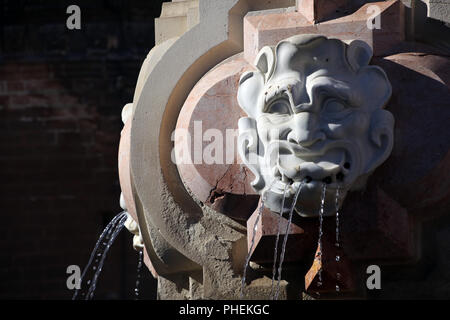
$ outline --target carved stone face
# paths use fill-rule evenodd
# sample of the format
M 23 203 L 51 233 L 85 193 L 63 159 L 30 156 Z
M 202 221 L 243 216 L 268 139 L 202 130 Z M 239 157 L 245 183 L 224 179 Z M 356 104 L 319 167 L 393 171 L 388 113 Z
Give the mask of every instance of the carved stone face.
M 266 205 L 273 211 L 280 212 L 283 195 L 286 189 L 285 210 L 289 209 L 295 194 L 301 186 L 295 209 L 301 216 L 315 216 L 319 214 L 322 190 L 326 184 L 324 215 L 335 214 L 335 202 L 337 188 L 340 195 L 339 206 L 349 190 L 362 187 L 368 175 L 388 157 L 392 149 L 394 120 L 392 114 L 383 109 L 391 94 L 391 86 L 384 71 L 380 67 L 367 65 L 373 55 L 370 47 L 362 41 L 354 41 L 349 45 L 337 39 L 328 39 L 324 36 L 302 35 L 283 40 L 275 47 L 263 47 L 254 63 L 258 70 L 242 74 L 238 94 L 239 104 L 249 117 L 239 119 L 239 140 L 238 151 L 243 161 L 257 177 L 251 185 L 263 195 Z

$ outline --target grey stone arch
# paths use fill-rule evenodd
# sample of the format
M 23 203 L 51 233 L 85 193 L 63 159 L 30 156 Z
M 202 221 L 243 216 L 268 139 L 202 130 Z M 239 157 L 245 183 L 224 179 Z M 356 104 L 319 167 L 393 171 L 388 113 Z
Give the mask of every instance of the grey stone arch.
M 186 98 L 193 87 L 206 72 L 225 59 L 243 50 L 243 18 L 248 11 L 294 6 L 296 0 L 199 0 L 199 23 L 171 43 L 146 72 L 146 76 L 140 76 L 140 94 L 136 95 L 134 103 L 135 108 L 132 122 L 130 159 L 131 177 L 139 222 L 146 249 L 154 267 L 161 276 L 181 284 L 189 284 L 189 277 L 201 281 L 203 285 L 201 296 L 211 298 L 230 298 L 239 296 L 236 290 L 240 283 L 233 265 L 239 262 L 230 263 L 230 253 L 236 250 L 236 243 L 246 246 L 245 232 L 239 225 L 229 218 L 217 213 L 204 210 L 194 201 L 182 183 L 175 164 L 171 160 L 172 141 L 171 136 L 176 124 L 178 114 Z

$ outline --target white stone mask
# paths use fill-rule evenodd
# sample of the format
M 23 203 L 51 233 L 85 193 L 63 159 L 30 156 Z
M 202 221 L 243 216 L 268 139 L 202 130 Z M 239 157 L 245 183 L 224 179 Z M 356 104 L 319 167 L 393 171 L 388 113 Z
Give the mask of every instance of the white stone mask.
M 387 159 L 393 147 L 393 133 L 394 119 L 391 113 L 383 109 L 391 95 L 392 89 L 385 73 L 380 67 L 368 65 L 373 52 L 365 42 L 355 40 L 348 45 L 339 40 L 315 35 L 300 35 L 283 40 L 275 47 L 263 47 L 255 61 L 256 70 L 244 73 L 240 80 L 238 94 L 239 105 L 249 116 L 239 120 L 238 150 L 242 160 L 255 176 L 252 186 L 267 199 L 265 205 L 275 212 L 281 212 L 281 203 L 285 192 L 285 211 L 289 210 L 294 194 L 301 188 L 295 210 L 302 216 L 315 216 L 319 214 L 322 190 L 326 186 L 324 215 L 333 215 L 336 209 L 335 200 L 337 188 L 340 194 L 339 207 L 348 191 L 363 187 L 369 174 Z

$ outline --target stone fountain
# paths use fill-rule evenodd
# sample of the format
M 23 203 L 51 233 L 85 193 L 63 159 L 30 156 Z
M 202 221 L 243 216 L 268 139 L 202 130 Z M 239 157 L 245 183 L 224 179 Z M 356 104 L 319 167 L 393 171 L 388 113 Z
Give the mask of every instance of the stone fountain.
M 363 297 L 366 291 L 363 270 L 371 263 L 407 264 L 420 259 L 418 232 L 422 219 L 449 213 L 448 182 L 437 184 L 437 180 L 450 181 L 447 122 L 449 95 L 449 61 L 438 48 L 413 42 L 411 7 L 395 0 L 375 2 L 358 1 L 226 0 L 164 2 L 161 17 L 155 20 L 156 44 L 143 63 L 132 102 L 123 108 L 122 119 L 124 123 L 119 150 L 119 174 L 122 191 L 121 206 L 131 215 L 126 225 L 134 235 L 133 247 L 144 252 L 144 262 L 158 282 L 158 299 L 238 299 L 243 282 L 244 299 L 269 299 L 273 291 L 275 263 L 274 249 L 282 253 L 285 262 L 278 286 L 280 299 Z M 340 241 L 336 241 L 336 223 L 340 224 Z M 380 20 L 379 29 L 372 20 Z M 432 133 L 440 137 L 430 140 Z

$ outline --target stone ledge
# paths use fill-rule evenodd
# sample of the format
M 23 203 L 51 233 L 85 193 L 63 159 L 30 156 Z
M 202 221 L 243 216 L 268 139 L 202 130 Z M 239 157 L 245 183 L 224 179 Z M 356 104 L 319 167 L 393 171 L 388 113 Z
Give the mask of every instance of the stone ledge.
M 344 41 L 351 41 L 356 39 L 365 41 L 372 47 L 375 56 L 380 56 L 386 54 L 392 47 L 405 39 L 404 30 L 404 6 L 399 0 L 390 0 L 392 1 L 370 3 L 366 4 L 352 14 L 338 18 L 333 20 L 315 24 L 310 22 L 307 17 L 298 12 L 278 13 L 268 12 L 262 11 L 258 13 L 247 14 L 244 19 L 244 46 L 245 57 L 251 64 L 261 48 L 265 46 L 273 46 L 283 39 L 298 34 L 322 34 L 329 37 L 334 37 Z M 380 9 L 381 29 L 372 29 L 367 28 L 367 21 L 371 15 L 367 10 L 371 5 L 377 5 Z

